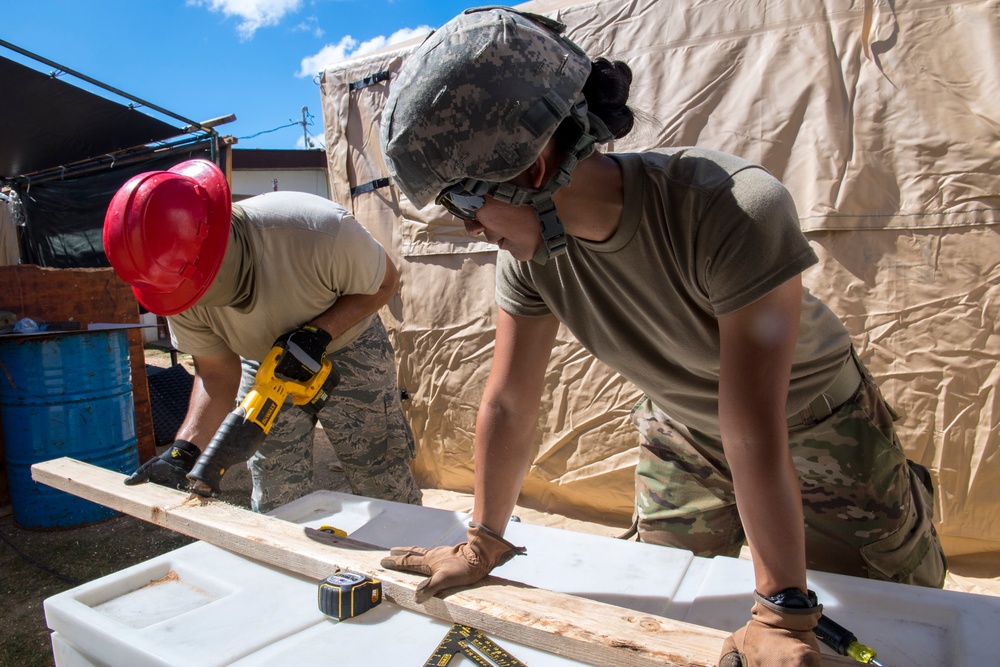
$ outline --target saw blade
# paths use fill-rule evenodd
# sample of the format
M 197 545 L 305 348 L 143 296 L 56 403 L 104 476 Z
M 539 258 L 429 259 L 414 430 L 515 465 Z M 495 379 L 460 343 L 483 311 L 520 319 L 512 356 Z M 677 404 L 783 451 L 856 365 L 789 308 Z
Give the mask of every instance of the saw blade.
M 309 527 L 305 527 L 304 532 L 306 536 L 315 541 L 332 546 L 355 550 L 374 551 L 387 551 L 385 547 L 353 539 L 354 538 L 340 536 L 329 532 L 319 530 Z

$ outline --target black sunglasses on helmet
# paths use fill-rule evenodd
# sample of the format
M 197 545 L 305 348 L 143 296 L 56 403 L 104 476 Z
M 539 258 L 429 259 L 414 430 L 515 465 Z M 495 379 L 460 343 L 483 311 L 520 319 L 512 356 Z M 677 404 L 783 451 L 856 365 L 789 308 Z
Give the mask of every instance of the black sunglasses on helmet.
M 472 221 L 476 219 L 477 212 L 483 206 L 486 196 L 492 194 L 498 185 L 472 179 L 467 179 L 443 190 L 436 199 L 436 203 L 443 205 L 448 211 L 460 219 Z

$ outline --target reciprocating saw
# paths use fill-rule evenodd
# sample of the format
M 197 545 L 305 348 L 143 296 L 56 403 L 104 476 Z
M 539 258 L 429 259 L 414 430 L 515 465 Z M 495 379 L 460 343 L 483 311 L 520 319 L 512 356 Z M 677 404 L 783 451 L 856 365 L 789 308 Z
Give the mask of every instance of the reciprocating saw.
M 248 460 L 264 441 L 287 397 L 291 396 L 294 404 L 315 414 L 321 410 L 340 377 L 330 360 L 323 358 L 319 369 L 307 383 L 276 377 L 275 371 L 287 349 L 276 345 L 270 351 L 258 369 L 254 385 L 236 409 L 229 413 L 187 476 L 190 491 L 208 497 L 219 494 L 222 477 L 230 466 Z

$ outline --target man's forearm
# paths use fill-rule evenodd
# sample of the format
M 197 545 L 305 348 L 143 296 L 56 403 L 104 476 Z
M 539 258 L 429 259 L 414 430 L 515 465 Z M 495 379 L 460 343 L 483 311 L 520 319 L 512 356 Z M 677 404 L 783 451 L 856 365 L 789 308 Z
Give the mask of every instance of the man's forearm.
M 733 472 L 738 506 L 753 558 L 756 590 L 764 595 L 773 595 L 791 586 L 806 591 L 806 569 L 804 523 L 801 500 L 796 473 L 786 449 L 784 453 L 779 448 L 770 450 L 774 461 L 762 461 L 760 449 L 750 460 L 742 460 L 739 454 L 727 453 Z
M 365 318 L 375 313 L 393 296 L 380 292 L 373 295 L 350 294 L 341 296 L 334 305 L 313 319 L 310 323 L 323 329 L 335 339 Z
M 203 395 L 198 400 L 193 392 L 192 397 L 184 422 L 178 430 L 176 438 L 186 440 L 203 450 L 210 442 L 224 419 L 234 407 L 233 401 L 223 401 L 210 399 Z
M 373 294 L 345 294 L 339 297 L 331 307 L 313 319 L 310 323 L 323 329 L 335 339 L 367 317 L 375 313 L 391 299 L 397 292 L 399 288 L 399 274 L 394 264 L 386 256 L 386 266 L 382 282 L 378 290 Z
M 503 535 L 519 495 L 522 481 L 530 462 L 530 453 L 536 418 L 520 418 L 494 406 L 482 405 L 477 418 L 475 450 L 475 503 L 473 514 L 475 520 L 498 534 Z
M 241 377 L 241 367 L 239 357 L 233 353 L 227 351 L 211 359 L 195 358 L 196 372 L 187 413 L 183 422 L 177 433 L 176 438 L 186 440 L 203 450 L 210 442 L 224 419 L 234 408 Z

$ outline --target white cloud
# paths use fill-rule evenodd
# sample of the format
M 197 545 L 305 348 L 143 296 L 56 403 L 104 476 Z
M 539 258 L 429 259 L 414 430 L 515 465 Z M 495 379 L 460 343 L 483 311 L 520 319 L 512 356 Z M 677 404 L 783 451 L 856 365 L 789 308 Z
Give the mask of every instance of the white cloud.
M 306 32 L 310 33 L 317 38 L 321 38 L 324 34 L 324 30 L 319 25 L 317 17 L 308 17 L 295 26 L 294 31 L 299 32 Z
M 324 70 L 327 65 L 346 60 L 357 47 L 357 41 L 348 35 L 344 37 L 336 44 L 327 44 L 316 54 L 303 59 L 301 63 L 301 69 L 296 76 L 303 77 L 310 77 Z
M 344 36 L 337 44 L 328 44 L 315 54 L 302 59 L 298 77 L 312 77 L 323 71 L 330 66 L 339 62 L 371 53 L 391 45 L 400 43 L 432 32 L 433 28 L 424 25 L 414 28 L 405 28 L 397 31 L 388 37 L 379 36 L 360 43 L 350 35 Z
M 210 11 L 222 13 L 226 17 L 237 17 L 243 20 L 236 27 L 241 39 L 246 40 L 252 39 L 257 29 L 264 27 L 277 25 L 285 15 L 297 12 L 301 5 L 301 0 L 187 0 L 188 4 L 207 7 Z

